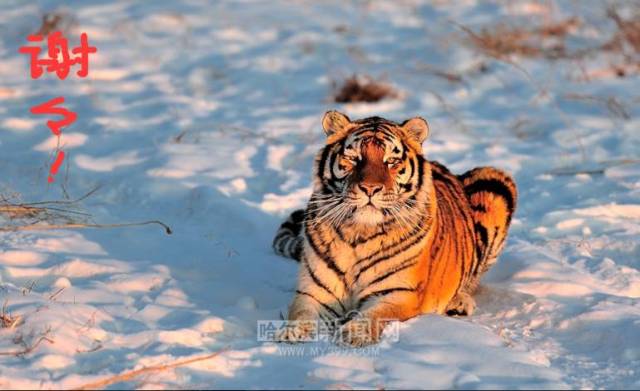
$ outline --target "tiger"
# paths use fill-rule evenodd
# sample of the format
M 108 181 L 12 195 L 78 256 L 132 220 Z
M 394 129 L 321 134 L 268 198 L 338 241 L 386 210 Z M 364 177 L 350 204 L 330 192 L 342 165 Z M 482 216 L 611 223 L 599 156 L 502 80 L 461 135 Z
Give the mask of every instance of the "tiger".
M 481 277 L 496 261 L 504 245 L 517 201 L 516 185 L 510 174 L 493 167 L 477 167 L 461 175 L 453 175 L 443 164 L 425 159 L 422 147 L 429 134 L 427 121 L 418 116 L 399 123 L 376 116 L 352 121 L 348 116 L 337 111 L 328 111 L 321 120 L 326 142 L 314 159 L 312 194 L 305 209 L 294 211 L 280 227 L 273 241 L 273 248 L 277 254 L 297 260 L 301 264 L 294 298 L 290 304 L 287 319 L 293 324 L 282 338 L 287 342 L 296 342 L 315 332 L 313 324 L 339 325 L 332 329 L 338 343 L 356 347 L 377 343 L 390 319 L 403 321 L 427 313 L 463 316 L 472 314 L 476 306 L 473 297 Z M 363 333 L 362 320 L 370 325 Z

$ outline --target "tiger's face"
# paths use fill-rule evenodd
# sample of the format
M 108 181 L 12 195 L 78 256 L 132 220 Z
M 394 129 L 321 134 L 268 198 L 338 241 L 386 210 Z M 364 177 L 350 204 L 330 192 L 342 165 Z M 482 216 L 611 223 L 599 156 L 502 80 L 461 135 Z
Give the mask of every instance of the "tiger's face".
M 427 122 L 420 118 L 414 118 L 399 124 L 377 117 L 368 118 L 351 122 L 344 114 L 333 111 L 326 114 L 323 120 L 323 127 L 328 137 L 326 146 L 320 153 L 316 162 L 316 187 L 312 201 L 312 206 L 318 210 L 318 218 L 337 225 L 346 222 L 369 225 L 400 223 L 411 224 L 411 208 L 416 202 L 416 194 L 420 189 L 422 177 L 422 150 L 421 145 L 428 133 Z

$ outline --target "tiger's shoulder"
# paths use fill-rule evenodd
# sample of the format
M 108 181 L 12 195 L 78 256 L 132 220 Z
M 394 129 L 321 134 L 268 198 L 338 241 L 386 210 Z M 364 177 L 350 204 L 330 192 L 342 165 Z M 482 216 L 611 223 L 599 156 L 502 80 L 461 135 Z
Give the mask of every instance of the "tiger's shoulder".
M 437 197 L 436 201 L 447 201 L 462 205 L 462 207 L 468 206 L 468 199 L 465 193 L 463 182 L 461 181 L 459 176 L 454 174 L 445 166 L 439 162 L 426 160 L 425 163 L 429 165 L 433 183 Z

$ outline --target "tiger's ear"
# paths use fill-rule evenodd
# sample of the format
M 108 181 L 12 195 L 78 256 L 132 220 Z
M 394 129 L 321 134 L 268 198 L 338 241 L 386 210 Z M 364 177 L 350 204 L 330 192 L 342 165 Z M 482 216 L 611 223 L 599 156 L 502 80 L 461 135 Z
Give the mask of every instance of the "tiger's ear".
M 402 123 L 401 127 L 412 140 L 416 142 L 420 145 L 425 141 L 429 134 L 429 127 L 427 121 L 420 117 L 414 117 Z
M 340 133 L 351 123 L 349 118 L 346 115 L 334 110 L 330 111 L 327 111 L 324 116 L 322 122 L 323 129 L 327 137 Z

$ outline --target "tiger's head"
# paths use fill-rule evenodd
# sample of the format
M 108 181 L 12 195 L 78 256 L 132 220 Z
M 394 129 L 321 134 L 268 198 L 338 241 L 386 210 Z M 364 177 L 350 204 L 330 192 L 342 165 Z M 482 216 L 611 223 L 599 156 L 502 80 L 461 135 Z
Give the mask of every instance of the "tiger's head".
M 350 223 L 370 225 L 399 223 L 412 224 L 412 208 L 420 201 L 417 196 L 424 184 L 422 144 L 428 135 L 429 129 L 426 121 L 418 117 L 407 120 L 400 124 L 378 117 L 373 117 L 352 121 L 345 115 L 336 111 L 329 111 L 324 116 L 322 124 L 328 142 L 316 157 L 314 191 L 310 206 L 315 212 L 315 220 L 319 222 L 323 221 L 334 224 Z

